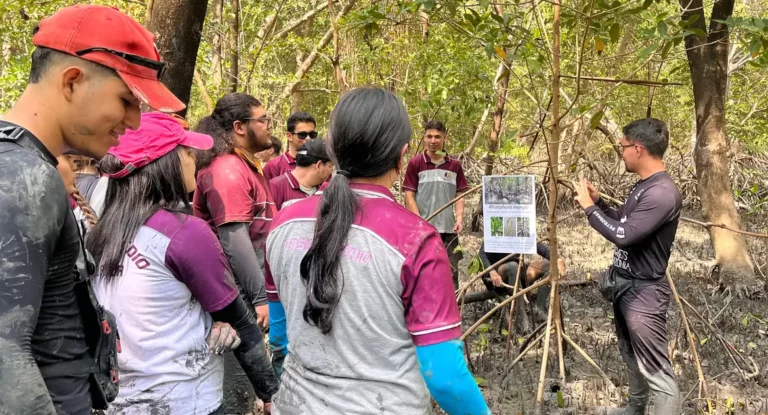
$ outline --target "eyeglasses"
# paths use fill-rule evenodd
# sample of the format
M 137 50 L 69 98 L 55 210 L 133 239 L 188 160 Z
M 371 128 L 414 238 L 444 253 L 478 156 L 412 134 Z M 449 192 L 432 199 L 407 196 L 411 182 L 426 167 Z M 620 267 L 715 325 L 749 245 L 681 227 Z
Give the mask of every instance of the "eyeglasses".
M 308 137 L 312 139 L 316 139 L 318 135 L 317 131 L 311 131 L 309 132 L 305 132 L 291 133 L 297 136 L 301 139 L 304 140 Z
M 106 48 L 98 47 L 94 47 L 74 52 L 78 56 L 82 56 L 89 53 L 96 52 L 106 52 L 120 57 L 131 63 L 157 71 L 157 79 L 160 80 L 166 69 L 165 62 L 152 60 L 141 56 L 118 51 Z
M 272 120 L 273 121 L 270 117 L 266 116 L 261 116 L 263 117 L 253 118 L 244 118 L 243 121 L 254 120 L 265 125 L 268 129 L 272 124 Z
M 643 147 L 637 144 L 632 144 L 624 145 L 620 143 L 616 144 L 621 148 L 621 153 L 623 153 L 624 152 L 626 148 L 638 146 L 638 147 L 643 148 Z

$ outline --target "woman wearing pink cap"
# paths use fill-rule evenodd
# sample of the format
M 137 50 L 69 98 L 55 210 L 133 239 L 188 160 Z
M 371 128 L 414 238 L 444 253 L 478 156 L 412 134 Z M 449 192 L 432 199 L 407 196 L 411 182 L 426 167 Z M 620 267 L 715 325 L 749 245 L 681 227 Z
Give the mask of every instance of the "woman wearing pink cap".
M 203 415 L 223 413 L 223 349 L 231 348 L 269 412 L 272 393 L 277 391 L 277 381 L 268 359 L 260 329 L 238 294 L 228 262 L 216 237 L 204 221 L 193 216 L 186 196 L 195 186 L 195 159 L 193 150 L 207 150 L 213 146 L 211 136 L 187 131 L 171 116 L 159 113 L 142 114 L 141 128 L 122 135 L 120 145 L 112 149 L 100 163 L 104 173 L 110 176 L 104 212 L 98 223 L 89 233 L 87 245 L 100 266 L 94 285 L 99 302 L 116 315 L 122 348 L 118 357 L 120 392 L 107 413 L 134 414 L 161 413 L 166 414 Z M 229 322 L 238 332 L 220 334 L 213 321 Z

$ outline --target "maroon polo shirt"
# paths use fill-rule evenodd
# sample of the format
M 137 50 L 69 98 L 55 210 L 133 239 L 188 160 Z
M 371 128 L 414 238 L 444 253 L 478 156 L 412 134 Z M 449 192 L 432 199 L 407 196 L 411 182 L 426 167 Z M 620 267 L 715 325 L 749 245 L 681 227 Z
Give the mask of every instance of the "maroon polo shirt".
M 296 167 L 296 160 L 286 151 L 284 154 L 267 162 L 263 170 L 265 178 L 269 181 L 287 172 L 294 170 Z
M 218 236 L 217 227 L 229 222 L 250 222 L 249 231 L 254 249 L 259 250 L 263 249 L 272 219 L 276 211 L 267 180 L 261 173 L 259 161 L 251 162 L 236 154 L 226 154 L 218 157 L 207 167 L 199 171 L 193 203 L 194 214 L 206 221 Z
M 467 190 L 468 186 L 460 160 L 447 155 L 437 164 L 433 163 L 426 151 L 413 157 L 408 164 L 403 184 L 405 190 L 416 192 L 416 200 L 420 215 L 425 218 L 454 199 L 456 195 Z M 436 227 L 440 233 L 453 233 L 455 218 L 453 209 L 446 209 L 429 222 Z
M 277 209 L 279 211 L 292 204 L 305 199 L 312 195 L 303 191 L 300 184 L 294 175 L 292 171 L 288 171 L 270 180 L 271 193 Z

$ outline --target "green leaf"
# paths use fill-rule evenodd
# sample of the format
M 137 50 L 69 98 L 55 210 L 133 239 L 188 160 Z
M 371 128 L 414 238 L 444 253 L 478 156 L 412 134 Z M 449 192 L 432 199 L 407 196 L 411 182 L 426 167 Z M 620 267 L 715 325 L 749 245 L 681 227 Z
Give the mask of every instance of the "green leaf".
M 378 10 L 379 9 L 372 9 L 368 11 L 369 16 L 370 16 L 376 19 L 385 19 L 386 17 L 386 15 Z
M 454 248 L 453 253 L 463 253 L 464 251 L 461 245 L 458 245 Z M 446 153 L 442 151 L 439 151 L 435 153 L 438 154 L 443 153 L 440 155 L 445 155 Z
M 509 334 L 508 330 L 504 329 L 502 329 L 501 332 L 502 336 L 507 336 Z
M 619 40 L 621 27 L 620 27 L 619 23 L 615 23 L 609 28 L 609 33 L 611 41 L 615 43 Z
M 561 408 L 565 408 L 565 405 L 562 390 L 558 390 L 557 395 L 558 407 Z
M 491 13 L 491 18 L 501 24 L 501 25 L 505 25 L 504 17 L 503 17 L 496 13 Z
M 759 346 L 753 342 L 749 342 L 748 345 L 749 348 L 751 349 L 755 349 Z
M 702 346 L 706 344 L 708 340 L 708 338 L 703 338 L 705 339 L 701 339 L 700 342 L 700 343 Z
M 685 22 L 684 23 L 684 27 L 688 27 L 688 26 L 692 25 L 699 20 L 700 16 L 699 14 L 695 14 L 691 16 L 690 16 L 688 20 Z
M 477 332 L 480 333 L 485 333 L 489 331 L 490 331 L 491 327 L 489 324 L 485 323 L 484 323 L 479 326 L 478 325 Z
M 661 37 L 666 37 L 668 33 L 668 26 L 664 20 L 658 22 L 657 27 L 657 31 Z
M 474 377 L 474 379 L 477 385 L 479 386 L 485 383 L 485 379 L 481 377 Z
M 743 326 L 747 327 L 746 326 L 748 325 L 750 316 L 748 313 L 743 319 L 742 322 Z
M 590 119 L 590 125 L 591 129 L 594 129 L 598 127 L 604 115 L 604 111 L 599 111 L 592 115 Z
M 487 42 L 484 49 L 486 54 L 489 58 L 492 58 L 494 56 L 495 50 L 492 42 Z
M 662 49 L 661 55 L 662 59 L 666 59 L 666 58 L 674 43 L 670 41 L 666 41 Z
M 686 29 L 689 31 L 696 35 L 696 36 L 703 37 L 707 36 L 707 34 L 704 30 L 697 28 L 688 28 L 690 29 Z
M 528 64 L 533 72 L 536 73 L 541 71 L 541 65 L 536 59 L 530 58 L 527 60 Z
M 756 183 L 754 183 L 750 190 L 751 193 L 753 194 L 757 194 L 759 190 L 758 184 Z
M 481 260 L 480 260 L 479 256 L 475 256 L 468 268 L 468 272 L 470 275 L 474 275 L 478 273 L 483 269 L 483 265 Z
M 758 18 L 754 18 L 753 21 L 754 26 L 759 29 L 763 29 L 765 26 L 765 25 L 762 19 Z
M 761 38 L 757 37 L 756 37 L 750 42 L 749 47 L 749 52 L 753 55 L 757 54 L 759 53 L 762 46 Z
M 638 57 L 640 60 L 645 59 L 653 53 L 658 47 L 658 45 L 653 45 L 643 49 L 639 52 Z

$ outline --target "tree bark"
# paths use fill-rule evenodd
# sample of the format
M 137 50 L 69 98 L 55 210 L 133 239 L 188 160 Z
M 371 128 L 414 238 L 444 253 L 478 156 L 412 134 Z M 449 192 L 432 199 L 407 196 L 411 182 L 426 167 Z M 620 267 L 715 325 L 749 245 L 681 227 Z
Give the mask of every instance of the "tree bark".
M 510 72 L 502 61 L 497 72 L 497 83 L 498 81 L 496 107 L 493 116 L 493 125 L 487 145 L 488 154 L 485 163 L 485 175 L 492 175 L 495 157 L 495 153 L 498 151 L 500 134 L 502 126 L 503 117 L 507 96 L 509 82 Z M 507 47 L 504 54 L 508 53 Z
M 166 63 L 166 71 L 161 81 L 185 104 L 189 103 L 197 55 L 201 38 L 208 2 L 204 0 L 154 0 L 148 29 L 155 34 L 157 47 L 163 59 Z M 180 115 L 185 116 L 186 110 L 180 111 Z
M 694 94 L 697 136 L 694 157 L 698 181 L 698 193 L 702 203 L 704 217 L 708 222 L 721 223 L 736 230 L 741 228 L 740 218 L 734 202 L 729 174 L 729 141 L 726 131 L 726 111 L 725 104 L 727 91 L 729 55 L 729 27 L 714 20 L 724 20 L 733 13 L 734 0 L 717 0 L 712 7 L 711 19 L 707 36 L 688 35 L 685 42 Z M 740 274 L 754 274 L 754 267 L 745 240 L 740 234 L 712 226 L 709 231 L 720 269 Z M 686 22 L 692 15 L 700 15 L 692 27 L 707 31 L 702 0 L 680 0 L 681 20 Z
M 213 39 L 212 69 L 213 73 L 213 82 L 216 87 L 220 87 L 223 79 L 223 62 L 224 58 L 222 44 L 222 30 L 221 32 L 222 24 L 223 8 L 224 4 L 223 0 L 214 0 L 214 15 L 215 33 Z
M 240 26 L 239 17 L 240 11 L 239 0 L 231 0 L 232 15 L 230 23 L 231 32 L 230 35 L 230 51 L 229 86 L 230 84 L 229 90 L 232 92 L 237 92 L 239 81 L 239 46 Z

